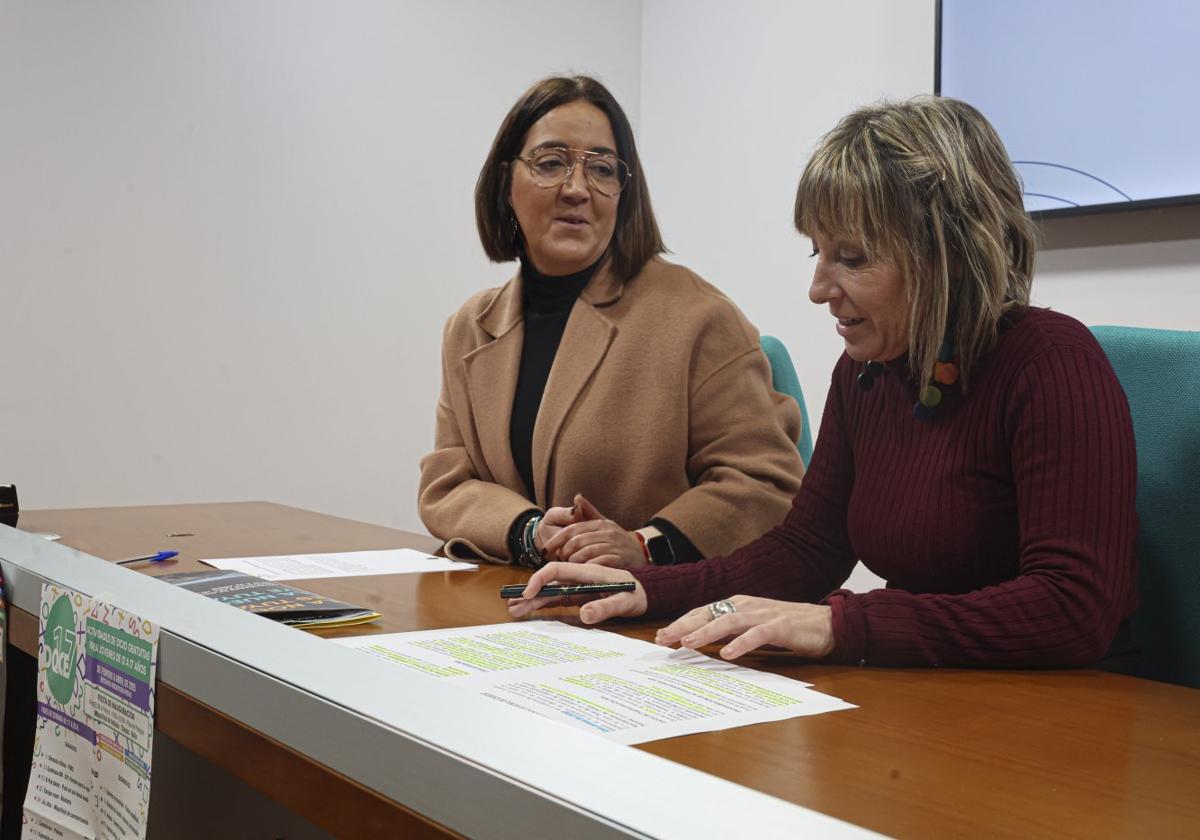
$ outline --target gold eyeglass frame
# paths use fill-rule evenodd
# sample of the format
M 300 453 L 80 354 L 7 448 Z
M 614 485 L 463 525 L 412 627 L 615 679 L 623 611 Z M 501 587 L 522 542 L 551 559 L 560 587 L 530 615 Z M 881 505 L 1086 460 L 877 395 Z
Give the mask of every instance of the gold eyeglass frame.
M 625 161 L 612 154 L 560 146 L 548 146 L 536 150 L 527 156 L 519 156 L 514 159 L 525 163 L 536 186 L 545 189 L 557 188 L 568 182 L 572 176 L 578 163 L 583 160 L 585 181 L 590 188 L 609 198 L 616 197 L 627 188 L 633 177 L 632 167 Z M 587 161 L 596 158 L 605 158 L 613 160 L 625 168 L 627 175 L 617 192 L 611 193 L 607 192 L 594 182 L 586 166 Z M 540 183 L 534 173 L 532 157 L 549 152 L 569 152 L 570 161 L 563 179 L 557 183 L 549 184 Z

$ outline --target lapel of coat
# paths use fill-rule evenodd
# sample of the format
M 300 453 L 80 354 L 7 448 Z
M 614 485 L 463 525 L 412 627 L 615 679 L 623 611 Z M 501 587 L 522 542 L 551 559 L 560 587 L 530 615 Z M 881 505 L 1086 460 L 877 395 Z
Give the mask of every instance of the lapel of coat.
M 487 465 L 491 468 L 491 480 L 515 490 L 524 486 L 514 461 L 509 438 L 512 407 L 523 342 L 522 299 L 522 284 L 519 271 L 475 320 L 477 325 L 494 340 L 475 348 L 463 358 L 467 386 L 476 433 Z
M 611 273 L 611 263 L 606 263 L 591 280 L 574 305 L 551 369 L 535 423 L 532 445 L 532 459 L 535 499 L 542 508 L 549 506 L 548 487 L 553 457 L 564 422 L 598 368 L 617 333 L 617 328 L 604 313 L 604 308 L 619 299 L 625 285 Z

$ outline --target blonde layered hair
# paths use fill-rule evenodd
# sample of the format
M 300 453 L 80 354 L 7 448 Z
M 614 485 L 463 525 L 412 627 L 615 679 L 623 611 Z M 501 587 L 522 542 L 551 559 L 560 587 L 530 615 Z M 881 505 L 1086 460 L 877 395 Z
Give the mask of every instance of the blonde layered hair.
M 920 97 L 907 101 L 860 108 L 842 119 L 819 143 L 800 180 L 794 211 L 795 227 L 806 236 L 816 233 L 860 243 L 868 259 L 894 262 L 904 278 L 909 307 L 909 359 L 921 387 L 929 386 L 941 344 L 950 336 L 958 354 L 961 386 L 965 390 L 971 371 L 997 339 L 999 319 L 1011 309 L 1028 306 L 1036 253 L 1036 229 L 1023 208 L 1021 183 L 996 132 L 977 109 L 952 98 Z

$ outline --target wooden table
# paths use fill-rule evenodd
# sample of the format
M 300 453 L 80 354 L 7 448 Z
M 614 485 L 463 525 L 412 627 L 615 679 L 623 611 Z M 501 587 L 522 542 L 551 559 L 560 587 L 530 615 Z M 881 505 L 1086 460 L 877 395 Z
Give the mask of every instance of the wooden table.
M 1200 832 L 1200 691 L 1090 670 L 1032 672 L 1021 671 L 893 670 L 817 665 L 781 653 L 746 656 L 742 664 L 799 679 L 861 707 L 853 710 L 653 742 L 637 748 L 884 834 L 900 836 L 1194 836 Z M 21 512 L 21 529 L 61 533 L 63 543 L 105 559 L 169 548 L 180 551 L 179 562 L 145 570 L 148 575 L 193 570 L 199 558 L 373 549 L 404 545 L 431 551 L 437 543 L 421 536 L 266 503 L 225 504 Z M 160 682 L 157 724 L 161 731 L 327 830 L 345 835 L 377 833 L 380 826 L 404 826 L 415 836 L 440 834 L 443 829 Z M 300 587 L 376 609 L 385 617 L 375 624 L 324 633 L 346 635 L 490 624 L 509 620 L 497 588 L 526 578 L 527 571 L 486 566 L 477 572 L 348 578 L 296 582 Z M 36 656 L 36 619 L 14 609 L 10 633 L 13 645 Z M 658 623 L 622 622 L 607 629 L 649 640 Z M 233 765 L 223 761 L 234 742 L 243 759 Z M 571 622 L 573 610 L 549 612 Z

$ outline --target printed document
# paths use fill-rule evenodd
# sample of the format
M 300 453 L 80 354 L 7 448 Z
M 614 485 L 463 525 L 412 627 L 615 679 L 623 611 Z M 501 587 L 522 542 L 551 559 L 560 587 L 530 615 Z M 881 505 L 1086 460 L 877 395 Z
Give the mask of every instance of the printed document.
M 587 730 L 624 744 L 635 744 L 659 739 L 852 708 L 852 704 L 811 689 L 807 683 L 721 661 L 691 650 L 673 650 L 603 630 L 579 628 L 553 621 L 527 622 L 334 639 L 330 641 L 355 648 L 400 667 L 452 682 L 485 697 Z
M 31 772 L 24 807 L 23 840 L 69 840 L 97 838 L 132 840 L 146 837 L 153 744 L 154 693 L 159 627 L 119 608 L 52 584 L 43 584 L 39 630 L 37 718 Z
M 199 561 L 219 569 L 237 571 L 270 581 L 410 573 L 473 570 L 478 567 L 474 564 L 441 558 L 410 549 L 378 550 L 317 554 L 211 559 Z

